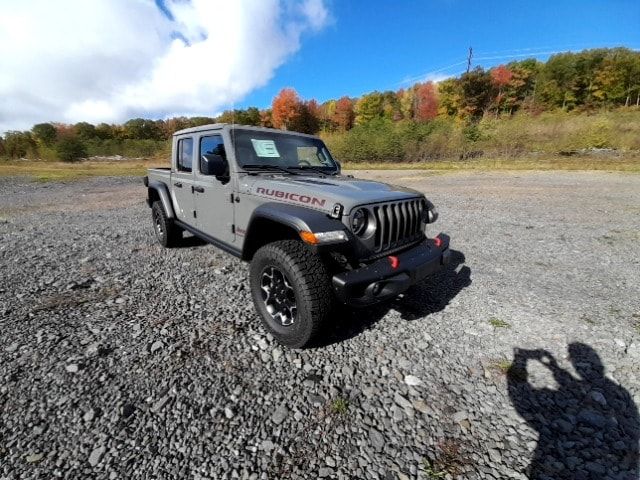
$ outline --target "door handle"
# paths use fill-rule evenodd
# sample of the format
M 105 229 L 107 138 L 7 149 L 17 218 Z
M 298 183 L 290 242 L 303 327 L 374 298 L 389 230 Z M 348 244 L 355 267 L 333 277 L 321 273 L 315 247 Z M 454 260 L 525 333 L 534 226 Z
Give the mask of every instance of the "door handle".
M 192 187 L 192 188 L 194 192 L 203 193 L 205 191 L 203 187 L 196 186 Z
M 174 186 L 178 188 L 182 188 L 183 186 L 184 185 L 180 182 L 176 182 L 175 181 Z

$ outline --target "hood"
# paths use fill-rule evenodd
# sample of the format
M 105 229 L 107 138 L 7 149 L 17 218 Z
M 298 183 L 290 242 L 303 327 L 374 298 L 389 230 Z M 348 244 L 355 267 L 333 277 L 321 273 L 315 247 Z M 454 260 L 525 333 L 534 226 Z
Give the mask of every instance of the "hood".
M 299 205 L 303 205 L 319 210 L 330 212 L 336 203 L 342 204 L 344 208 L 344 214 L 348 214 L 355 206 L 411 198 L 422 195 L 419 191 L 375 181 L 361 180 L 342 175 L 327 177 L 303 176 L 272 174 L 263 174 L 255 176 L 246 176 L 240 180 L 240 192 L 263 197 L 270 200 Z

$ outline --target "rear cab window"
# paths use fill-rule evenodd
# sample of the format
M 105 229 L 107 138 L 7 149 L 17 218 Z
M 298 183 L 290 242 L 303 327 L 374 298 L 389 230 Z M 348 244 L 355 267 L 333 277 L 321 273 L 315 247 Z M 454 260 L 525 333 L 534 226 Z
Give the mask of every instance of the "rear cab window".
M 181 172 L 192 173 L 193 153 L 193 138 L 182 138 L 178 140 L 177 149 L 176 167 L 177 171 Z

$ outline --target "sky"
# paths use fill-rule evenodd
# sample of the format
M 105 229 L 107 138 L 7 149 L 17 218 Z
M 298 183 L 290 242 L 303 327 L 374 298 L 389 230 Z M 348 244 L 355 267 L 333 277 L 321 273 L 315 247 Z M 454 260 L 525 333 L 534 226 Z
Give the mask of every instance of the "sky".
M 424 80 L 439 80 L 465 71 L 469 46 L 473 48 L 472 65 L 491 66 L 531 56 L 544 60 L 553 52 L 576 51 L 586 48 L 624 46 L 640 50 L 640 0 L 485 1 L 455 0 L 83 0 L 0 0 L 0 131 L 27 129 L 37 122 L 121 122 L 133 117 L 164 118 L 179 115 L 215 115 L 228 108 L 267 107 L 283 87 L 294 87 L 303 98 L 323 101 L 345 95 L 356 96 L 375 90 L 396 90 Z

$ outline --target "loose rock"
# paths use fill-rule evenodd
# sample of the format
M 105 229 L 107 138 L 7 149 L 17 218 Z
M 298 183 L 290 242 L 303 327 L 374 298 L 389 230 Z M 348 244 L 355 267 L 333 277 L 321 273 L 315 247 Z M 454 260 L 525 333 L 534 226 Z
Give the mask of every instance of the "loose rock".
M 88 460 L 89 464 L 93 467 L 97 466 L 102 458 L 106 450 L 105 448 L 101 446 L 94 449 L 91 453 Z

